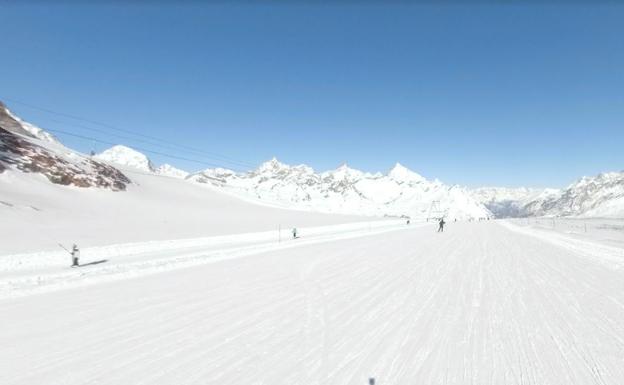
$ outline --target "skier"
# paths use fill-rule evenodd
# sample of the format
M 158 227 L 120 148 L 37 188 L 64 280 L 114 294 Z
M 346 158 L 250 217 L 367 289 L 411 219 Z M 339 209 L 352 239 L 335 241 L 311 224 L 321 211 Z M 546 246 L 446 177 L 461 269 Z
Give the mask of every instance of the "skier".
M 406 224 L 409 225 L 410 223 L 410 219 L 407 219 Z
M 446 222 L 445 222 L 443 218 L 440 218 L 439 225 L 438 233 L 439 232 L 443 232 L 444 230 L 444 226 Z
M 72 266 L 70 267 L 79 267 L 79 260 L 80 252 L 78 246 L 75 244 L 73 244 L 72 248 L 70 253 L 72 257 Z
M 293 239 L 296 239 L 297 237 L 297 228 L 293 228 L 292 232 L 293 236 Z

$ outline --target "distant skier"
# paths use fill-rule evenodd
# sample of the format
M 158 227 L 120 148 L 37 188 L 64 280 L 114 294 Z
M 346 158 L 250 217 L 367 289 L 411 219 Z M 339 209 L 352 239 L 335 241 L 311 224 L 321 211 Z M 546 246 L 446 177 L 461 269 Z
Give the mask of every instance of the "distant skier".
M 71 254 L 72 258 L 72 266 L 70 267 L 79 267 L 79 262 L 80 252 L 78 247 L 75 243 L 72 247 L 70 254 Z
M 445 222 L 443 218 L 440 218 L 438 232 L 443 232 L 444 230 L 444 226 L 446 222 Z
M 297 234 L 297 228 L 293 228 L 292 232 L 293 236 L 293 239 L 296 239 L 298 237 Z
M 406 224 L 409 225 L 410 223 L 410 219 L 407 219 Z

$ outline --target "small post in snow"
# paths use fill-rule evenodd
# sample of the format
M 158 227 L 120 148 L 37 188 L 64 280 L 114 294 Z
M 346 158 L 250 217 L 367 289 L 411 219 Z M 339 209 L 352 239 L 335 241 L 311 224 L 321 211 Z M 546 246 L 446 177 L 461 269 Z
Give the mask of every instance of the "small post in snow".
M 584 232 L 587 233 L 587 225 L 585 221 L 584 224 Z

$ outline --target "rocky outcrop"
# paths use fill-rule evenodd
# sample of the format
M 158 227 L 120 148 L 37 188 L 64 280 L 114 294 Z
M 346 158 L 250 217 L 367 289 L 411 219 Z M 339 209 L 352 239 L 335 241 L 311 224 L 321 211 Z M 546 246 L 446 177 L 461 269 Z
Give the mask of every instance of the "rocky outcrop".
M 15 167 L 18 171 L 42 174 L 53 183 L 64 185 L 71 185 L 79 187 L 99 187 L 119 191 L 125 190 L 127 185 L 132 182 L 122 172 L 111 166 L 74 153 L 72 158 L 68 159 L 53 151 L 32 142 L 24 136 L 0 127 L 0 172 L 5 171 L 8 166 Z
M 51 143 L 60 144 L 60 142 L 50 133 L 34 125 L 24 121 L 10 112 L 7 107 L 0 100 L 0 127 L 17 134 Z

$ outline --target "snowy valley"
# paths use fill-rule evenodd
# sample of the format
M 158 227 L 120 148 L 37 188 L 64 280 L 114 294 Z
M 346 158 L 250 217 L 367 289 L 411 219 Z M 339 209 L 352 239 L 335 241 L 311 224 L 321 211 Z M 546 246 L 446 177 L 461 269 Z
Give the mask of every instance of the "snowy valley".
M 516 383 L 566 385 L 577 379 L 585 384 L 617 384 L 624 375 L 620 359 L 624 253 L 623 220 L 585 219 L 581 216 L 623 216 L 623 173 L 610 173 L 582 179 L 565 189 L 466 188 L 427 179 L 397 163 L 387 174 L 371 174 L 345 166 L 320 173 L 305 165 L 290 166 L 273 159 L 246 173 L 215 167 L 191 174 L 166 164 L 156 165 L 142 152 L 120 144 L 91 157 L 66 147 L 50 134 L 14 116 L 2 105 L 0 119 L 0 317 L 6 324 L 0 335 L 0 383 L 18 385 L 39 383 L 160 384 L 250 383 L 293 384 L 329 383 L 363 384 L 375 377 L 381 384 L 432 383 L 483 384 Z M 80 265 L 69 268 L 68 246 L 80 244 Z M 438 216 L 452 221 L 443 233 L 434 232 Z M 470 221 L 493 216 L 523 218 L 501 221 Z

